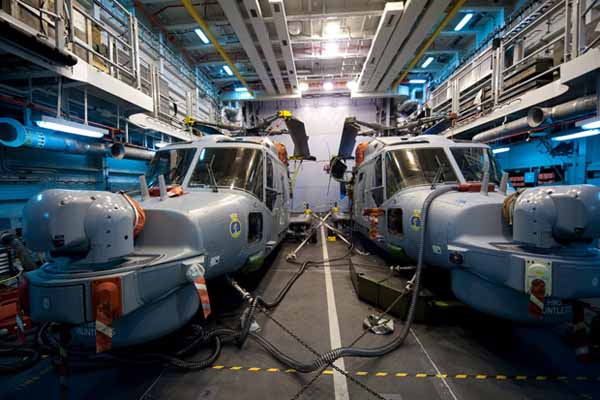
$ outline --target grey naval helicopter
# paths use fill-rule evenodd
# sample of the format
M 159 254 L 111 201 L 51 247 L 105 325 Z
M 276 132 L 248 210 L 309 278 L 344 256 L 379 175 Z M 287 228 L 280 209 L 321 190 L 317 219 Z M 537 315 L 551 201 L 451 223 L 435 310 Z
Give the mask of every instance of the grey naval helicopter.
M 295 145 L 292 159 L 302 160 L 311 159 L 304 124 L 285 110 L 263 120 L 257 127 L 245 129 L 236 128 L 232 135 L 223 135 L 221 129 L 230 130 L 234 128 L 195 121 L 186 121 L 196 129 L 213 133 L 191 142 L 169 145 L 156 152 L 145 177 L 140 177 L 141 195 L 136 199 L 124 193 L 76 190 L 47 190 L 30 199 L 24 210 L 24 238 L 29 249 L 48 254 L 49 261 L 38 269 L 27 274 L 30 316 L 36 321 L 50 321 L 80 327 L 80 331 L 96 338 L 97 351 L 145 342 L 161 337 L 183 326 L 201 309 L 206 317 L 211 312 L 205 281 L 243 269 L 256 269 L 282 240 L 288 228 L 290 192 L 287 152 L 283 144 L 272 141 L 267 135 L 274 133 L 267 129 L 272 122 L 282 118 Z
M 449 269 L 452 291 L 459 300 L 479 311 L 510 320 L 535 324 L 564 322 L 576 316 L 581 320 L 585 304 L 579 300 L 600 297 L 600 251 L 597 246 L 600 235 L 600 188 L 589 185 L 547 186 L 508 192 L 507 186 L 508 175 L 502 173 L 488 145 L 447 139 L 440 135 L 423 135 L 421 131 L 451 122 L 451 116 L 431 115 L 393 128 L 346 118 L 338 155 L 330 161 L 330 174 L 348 188 L 355 228 L 389 256 L 406 263 Z M 346 160 L 351 159 L 356 140 L 361 134 L 371 138 L 356 147 L 354 171 L 347 171 Z

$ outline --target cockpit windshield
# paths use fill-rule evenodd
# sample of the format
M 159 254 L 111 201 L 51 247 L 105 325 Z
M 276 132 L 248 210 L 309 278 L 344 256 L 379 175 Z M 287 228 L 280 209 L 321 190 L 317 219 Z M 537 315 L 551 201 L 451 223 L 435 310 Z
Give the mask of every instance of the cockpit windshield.
M 386 192 L 388 198 L 398 191 L 405 188 L 420 185 L 448 182 L 456 182 L 457 178 L 451 164 L 442 148 L 408 148 L 406 149 L 393 150 L 386 153 Z
M 464 177 L 467 182 L 478 182 L 482 180 L 484 171 L 486 155 L 489 162 L 489 175 L 490 183 L 500 184 L 501 178 L 501 171 L 490 149 L 479 147 L 453 147 L 451 151 Z
M 196 149 L 192 148 L 183 148 L 185 149 L 162 150 L 157 152 L 150 163 L 146 176 L 147 182 L 150 187 L 158 185 L 158 176 L 162 174 L 165 178 L 166 185 L 181 185 L 193 159 Z
M 261 200 L 263 196 L 263 159 L 262 150 L 244 147 L 220 148 L 213 148 L 207 147 L 202 149 L 197 163 L 189 183 L 189 187 L 199 187 L 203 186 L 210 187 L 223 187 L 232 189 L 236 188 L 245 190 L 254 194 Z

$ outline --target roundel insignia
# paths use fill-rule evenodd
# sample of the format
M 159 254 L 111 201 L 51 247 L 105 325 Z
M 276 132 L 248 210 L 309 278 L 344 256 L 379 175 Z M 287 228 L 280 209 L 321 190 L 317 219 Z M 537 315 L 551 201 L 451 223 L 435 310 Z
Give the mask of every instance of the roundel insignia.
M 230 216 L 229 231 L 230 235 L 234 238 L 238 238 L 241 234 L 242 226 L 238 214 L 231 214 Z
M 422 226 L 421 213 L 419 210 L 414 210 L 412 215 L 410 219 L 410 225 L 412 230 L 417 231 L 421 230 Z

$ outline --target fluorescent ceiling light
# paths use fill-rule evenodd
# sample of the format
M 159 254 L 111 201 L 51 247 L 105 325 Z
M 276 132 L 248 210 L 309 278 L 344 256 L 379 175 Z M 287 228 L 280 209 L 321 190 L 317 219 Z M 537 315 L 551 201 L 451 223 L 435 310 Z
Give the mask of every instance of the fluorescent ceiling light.
M 155 147 L 160 149 L 161 148 L 162 148 L 170 144 L 171 143 L 160 141 L 162 142 L 159 142 L 155 143 Z
M 46 116 L 42 116 L 42 119 L 35 122 L 39 127 L 52 130 L 93 138 L 100 138 L 109 133 L 107 129 L 86 125 L 63 119 Z
M 300 91 L 305 91 L 309 90 L 309 84 L 306 82 L 300 82 L 298 86 Z
M 424 79 L 411 79 L 410 78 L 409 83 L 414 84 L 424 84 L 428 81 Z
M 340 21 L 330 21 L 325 24 L 323 35 L 323 36 L 327 38 L 335 38 L 339 37 L 340 33 Z
M 236 92 L 246 92 L 249 90 L 245 87 L 237 87 L 233 90 Z
M 502 148 L 497 148 L 492 150 L 493 154 L 498 154 L 508 152 L 510 151 L 510 148 L 508 147 L 504 147 Z
M 229 76 L 233 76 L 233 73 L 231 69 L 228 65 L 224 65 L 223 68 L 224 72 Z
M 323 83 L 323 89 L 327 91 L 329 91 L 333 90 L 334 86 L 333 82 L 329 81 L 327 81 Z
M 430 56 L 422 63 L 421 68 L 425 69 L 426 68 L 434 61 L 434 57 Z
M 205 34 L 201 29 L 197 28 L 196 27 L 195 32 L 204 44 L 208 44 L 210 42 L 206 35 Z
M 337 43 L 335 42 L 326 42 L 323 47 L 324 51 L 323 50 L 323 55 L 328 56 L 334 56 L 338 55 L 339 51 L 339 47 Z
M 349 90 L 354 91 L 357 87 L 357 82 L 353 80 L 346 82 L 346 86 Z
M 464 15 L 464 16 L 454 29 L 454 31 L 458 31 L 462 30 L 473 17 L 475 15 L 472 13 L 468 13 Z
M 585 130 L 597 129 L 600 128 L 600 117 L 592 117 L 594 118 L 589 118 L 578 122 L 577 121 L 576 126 L 580 127 Z
M 592 130 L 586 130 L 578 132 L 571 134 L 564 135 L 552 138 L 553 141 L 564 141 L 571 140 L 588 137 L 598 135 L 600 134 L 600 129 L 594 129 Z

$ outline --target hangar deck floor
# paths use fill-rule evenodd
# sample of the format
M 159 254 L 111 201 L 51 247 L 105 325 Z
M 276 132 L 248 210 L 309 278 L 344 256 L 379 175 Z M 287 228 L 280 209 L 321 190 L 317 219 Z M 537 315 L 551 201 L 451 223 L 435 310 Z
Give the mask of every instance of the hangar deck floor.
M 191 399 L 362 399 L 379 398 L 404 400 L 409 399 L 587 399 L 600 398 L 600 364 L 582 365 L 576 363 L 573 350 L 552 330 L 520 327 L 466 310 L 464 316 L 451 322 L 429 326 L 415 324 L 404 346 L 385 357 L 374 359 L 343 359 L 343 367 L 353 379 L 347 379 L 328 368 L 320 374 L 302 374 L 290 371 L 273 359 L 253 341 L 248 341 L 243 349 L 227 345 L 216 364 L 210 369 L 185 373 L 159 367 L 90 367 L 71 371 L 68 390 L 60 391 L 56 374 L 49 360 L 45 359 L 34 368 L 18 375 L 0 377 L 0 398 L 5 400 L 39 398 L 46 400 L 57 399 Z M 375 310 L 359 300 L 355 294 L 346 265 L 335 262 L 329 267 L 314 267 L 307 270 L 273 314 L 275 318 L 320 352 L 330 349 L 339 341 L 346 346 L 362 332 L 362 319 Z M 297 244 L 285 242 L 256 290 L 269 298 L 273 297 L 299 267 L 285 262 L 285 255 Z M 281 348 L 303 360 L 312 359 L 312 354 L 262 314 L 257 317 L 262 333 Z M 324 251 L 322 235 L 318 244 L 308 245 L 298 256 L 302 259 L 321 259 L 325 250 L 331 258 L 345 254 L 346 248 L 341 242 L 328 242 Z M 390 338 L 368 334 L 357 344 L 369 347 L 386 342 Z M 377 256 L 354 256 L 355 261 L 384 264 Z M 381 397 L 374 396 L 364 386 L 378 393 Z M 298 394 L 314 378 L 314 383 Z

